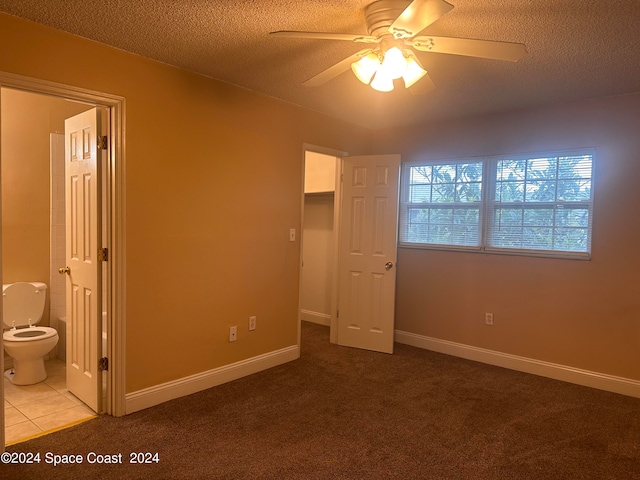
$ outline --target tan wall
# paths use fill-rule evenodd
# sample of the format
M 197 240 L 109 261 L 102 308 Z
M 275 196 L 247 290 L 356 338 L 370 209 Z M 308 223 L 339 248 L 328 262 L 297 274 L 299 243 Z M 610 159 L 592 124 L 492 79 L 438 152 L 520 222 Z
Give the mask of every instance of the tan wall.
M 3 283 L 11 283 L 19 281 L 37 281 L 49 284 L 50 268 L 50 133 L 64 132 L 64 119 L 86 108 L 78 104 L 55 98 L 9 89 L 1 89 L 1 125 L 2 225 L 3 246 L 2 253 L 2 273 Z M 49 325 L 49 310 L 47 301 L 41 324 Z
M 403 161 L 531 152 L 594 146 L 596 150 L 592 258 L 588 261 L 407 249 L 400 249 L 398 261 L 396 328 L 421 335 L 633 379 L 640 380 L 640 282 L 638 278 L 640 225 L 640 190 L 637 185 L 640 174 L 640 98 L 638 94 L 587 101 L 531 111 L 380 132 L 376 151 L 402 152 Z M 495 326 L 484 325 L 484 312 L 494 312 Z
M 288 242 L 289 227 L 300 229 L 302 194 L 302 149 L 304 142 L 356 153 L 368 153 L 371 132 L 257 94 L 0 13 L 0 70 L 126 97 L 126 245 L 127 249 L 126 294 L 126 391 L 131 392 L 296 344 L 299 270 L 299 242 Z M 238 325 L 238 342 L 227 343 L 230 325 Z M 258 315 L 257 331 L 248 333 L 248 315 Z

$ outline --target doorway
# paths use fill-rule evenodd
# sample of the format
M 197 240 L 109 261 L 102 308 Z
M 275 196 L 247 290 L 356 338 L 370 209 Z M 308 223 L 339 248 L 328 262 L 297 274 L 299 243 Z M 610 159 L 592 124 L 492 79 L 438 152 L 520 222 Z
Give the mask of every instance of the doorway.
M 103 232 L 102 243 L 110 255 L 103 269 L 103 327 L 96 333 L 102 346 L 100 354 L 108 359 L 108 369 L 101 375 L 102 399 L 99 413 L 105 413 L 117 416 L 124 415 L 124 376 L 120 366 L 124 360 L 122 350 L 124 338 L 124 308 L 121 291 L 124 276 L 122 215 L 123 207 L 122 183 L 118 166 L 122 167 L 122 126 L 124 99 L 117 97 L 8 74 L 0 73 L 0 113 L 5 114 L 3 120 L 3 131 L 13 123 L 6 118 L 12 104 L 6 98 L 19 96 L 23 99 L 29 98 L 36 107 L 41 102 L 39 114 L 32 123 L 47 130 L 47 144 L 51 146 L 51 151 L 59 160 L 61 151 L 60 133 L 64 131 L 64 119 L 97 106 L 105 107 L 109 117 L 107 123 L 110 131 L 102 175 L 103 179 L 103 207 L 97 216 L 103 219 Z M 51 205 L 47 218 L 48 224 L 39 229 L 46 229 L 47 247 L 38 246 L 39 251 L 46 249 L 48 257 L 46 282 L 51 286 L 43 320 L 59 330 L 59 336 L 64 339 L 65 319 L 61 313 L 64 309 L 64 296 L 54 278 L 65 280 L 57 271 L 60 266 L 60 251 L 64 257 L 64 246 L 60 245 L 61 238 L 50 240 L 49 231 L 54 235 L 65 227 L 59 224 L 64 215 L 55 199 L 46 198 L 47 209 Z M 8 205 L 12 187 L 24 184 L 25 179 L 34 196 L 39 198 L 64 191 L 63 179 L 57 179 L 46 171 L 46 196 L 34 184 L 43 185 L 43 173 L 33 170 L 13 178 L 18 183 L 7 183 L 10 178 L 3 178 L 4 201 Z M 42 279 L 42 260 L 25 264 L 12 255 L 12 261 L 3 260 L 3 283 L 25 280 L 23 276 L 36 275 Z M 3 241 L 3 251 L 8 251 L 15 247 L 16 242 L 9 212 L 4 220 Z M 50 355 L 66 361 L 63 341 Z M 35 125 L 21 134 L 32 137 L 35 144 L 37 132 Z M 0 153 L 3 167 L 11 161 L 6 149 Z M 4 445 L 4 412 L 2 412 L 2 445 Z M 0 136 L 0 146 L 8 147 L 5 135 L 5 143 Z M 20 115 L 28 116 L 28 110 L 23 108 Z M 5 353 L 1 351 L 0 362 L 4 363 Z M 4 399 L 4 387 L 0 384 L 0 392 Z M 39 222 L 33 222 L 29 228 L 38 230 L 34 225 Z M 54 161 L 47 151 L 47 161 Z M 32 183 L 26 175 L 34 175 Z M 28 122 L 28 118 L 22 118 L 21 122 Z M 60 168 L 54 176 L 59 177 Z
M 300 319 L 330 325 L 330 342 L 341 345 L 388 353 L 393 353 L 394 336 L 395 294 L 399 192 L 400 155 L 339 156 L 313 147 L 306 147 L 304 153 L 304 173 L 302 253 L 300 289 L 299 293 Z
M 334 280 L 334 256 L 336 236 L 337 232 L 335 222 L 337 208 L 336 201 L 336 174 L 340 158 L 311 151 L 306 151 L 305 156 L 305 171 L 302 239 L 302 272 L 300 294 L 300 314 L 302 320 L 331 326 L 332 299 Z
M 335 331 L 337 292 L 337 266 L 336 257 L 338 236 L 339 200 L 340 193 L 339 184 L 342 152 L 335 152 L 318 147 L 306 146 L 304 153 L 304 170 L 303 213 L 301 240 L 301 254 L 302 262 L 299 297 L 301 320 L 331 326 L 330 342 L 335 343 L 334 335 Z

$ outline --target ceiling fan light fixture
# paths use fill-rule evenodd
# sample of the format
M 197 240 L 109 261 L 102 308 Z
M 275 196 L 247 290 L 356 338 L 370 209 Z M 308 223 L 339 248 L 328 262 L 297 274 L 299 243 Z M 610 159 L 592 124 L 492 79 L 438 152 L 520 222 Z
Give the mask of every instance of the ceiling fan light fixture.
M 385 71 L 387 76 L 393 79 L 401 78 L 404 74 L 407 68 L 407 60 L 401 50 L 396 47 L 391 47 L 385 53 L 380 69 Z
M 381 65 L 378 56 L 374 53 L 370 53 L 359 60 L 351 64 L 351 68 L 356 77 L 364 84 L 369 84 Z
M 410 88 L 413 85 L 425 75 L 426 75 L 427 71 L 423 69 L 419 63 L 413 57 L 409 56 L 407 60 L 407 65 L 405 73 L 402 77 L 404 81 L 406 88 Z
M 372 88 L 378 91 L 383 92 L 388 92 L 394 89 L 393 79 L 383 69 L 379 69 L 375 76 L 370 84 Z

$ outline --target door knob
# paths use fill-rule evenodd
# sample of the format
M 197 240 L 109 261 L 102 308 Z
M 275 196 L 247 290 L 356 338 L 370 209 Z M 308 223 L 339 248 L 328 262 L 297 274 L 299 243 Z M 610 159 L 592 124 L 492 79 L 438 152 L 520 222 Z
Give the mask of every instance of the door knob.
M 389 270 L 393 267 L 393 263 L 391 262 L 387 262 L 385 265 L 385 270 Z
M 68 267 L 62 267 L 58 269 L 59 274 L 70 274 L 71 268 L 67 266 Z

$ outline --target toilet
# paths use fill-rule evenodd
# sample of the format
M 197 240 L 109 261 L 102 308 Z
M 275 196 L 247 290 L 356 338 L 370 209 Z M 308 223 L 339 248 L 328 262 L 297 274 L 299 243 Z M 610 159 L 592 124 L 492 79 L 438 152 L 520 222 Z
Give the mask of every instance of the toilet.
M 8 370 L 6 375 L 15 385 L 31 385 L 45 380 L 47 376 L 44 364 L 44 356 L 55 347 L 59 339 L 57 331 L 52 327 L 35 326 L 41 319 L 43 314 L 47 287 L 45 283 L 35 282 L 19 282 L 3 285 L 3 322 L 6 329 L 3 333 L 3 343 L 5 351 L 14 361 L 13 370 Z

